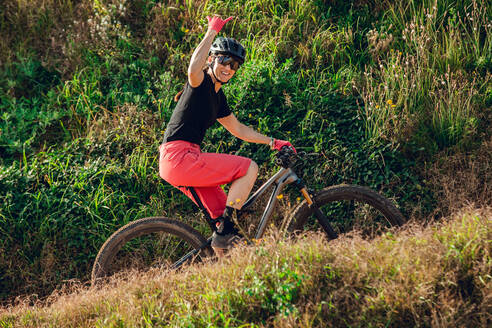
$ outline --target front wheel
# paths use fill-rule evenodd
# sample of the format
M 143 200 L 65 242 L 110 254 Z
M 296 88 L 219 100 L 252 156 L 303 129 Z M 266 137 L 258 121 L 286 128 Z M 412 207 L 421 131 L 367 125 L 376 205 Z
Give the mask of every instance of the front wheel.
M 339 185 L 326 188 L 314 195 L 314 201 L 322 214 L 316 212 L 316 208 L 308 205 L 304 200 L 294 211 L 292 215 L 289 219 L 289 225 L 288 230 L 292 232 L 319 229 L 318 217 L 323 214 L 328 220 L 331 231 L 325 231 L 330 239 L 334 238 L 339 234 L 354 230 L 360 231 L 365 236 L 372 237 L 380 231 L 393 226 L 400 226 L 404 224 L 406 220 L 392 202 L 383 196 L 368 188 L 354 185 Z
M 206 240 L 201 234 L 191 227 L 181 222 L 163 217 L 149 217 L 130 222 L 111 235 L 101 248 L 94 262 L 91 279 L 93 284 L 105 277 L 121 272 L 131 270 L 147 270 L 153 268 L 160 270 L 175 269 L 183 264 L 199 261 L 206 257 L 211 256 L 213 252 Z

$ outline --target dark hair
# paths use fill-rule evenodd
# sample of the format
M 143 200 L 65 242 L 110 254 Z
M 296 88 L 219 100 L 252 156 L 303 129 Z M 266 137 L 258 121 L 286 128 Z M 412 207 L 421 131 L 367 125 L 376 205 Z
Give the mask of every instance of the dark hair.
M 177 102 L 178 102 L 184 90 L 184 87 L 182 90 L 177 93 L 174 97 L 174 101 Z

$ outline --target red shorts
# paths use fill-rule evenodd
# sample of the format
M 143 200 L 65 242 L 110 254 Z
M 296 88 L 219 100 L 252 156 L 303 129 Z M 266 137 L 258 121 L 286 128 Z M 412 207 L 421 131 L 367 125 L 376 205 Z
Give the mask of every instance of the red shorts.
M 220 186 L 231 182 L 245 175 L 251 163 L 251 159 L 235 155 L 211 153 L 201 153 L 199 145 L 184 141 L 171 141 L 160 146 L 159 172 L 162 179 L 179 189 L 194 201 L 192 196 L 186 187 L 194 187 L 201 201 L 204 205 L 212 218 L 216 218 L 223 214 L 226 204 L 227 196 Z

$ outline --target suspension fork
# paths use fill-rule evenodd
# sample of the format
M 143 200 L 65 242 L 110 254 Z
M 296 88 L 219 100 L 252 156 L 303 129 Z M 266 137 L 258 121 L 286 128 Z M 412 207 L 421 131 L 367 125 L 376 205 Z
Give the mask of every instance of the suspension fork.
M 333 229 L 329 222 L 329 219 L 324 214 L 316 203 L 315 199 L 309 191 L 303 181 L 299 178 L 296 182 L 297 187 L 298 187 L 301 193 L 304 197 L 308 205 L 312 210 L 322 228 L 330 239 L 335 239 L 339 236 Z

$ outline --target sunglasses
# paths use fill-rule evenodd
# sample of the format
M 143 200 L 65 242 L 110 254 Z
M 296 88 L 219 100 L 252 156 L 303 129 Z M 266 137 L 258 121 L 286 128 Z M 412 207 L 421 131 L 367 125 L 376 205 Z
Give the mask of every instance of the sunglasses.
M 224 56 L 217 56 L 217 62 L 220 64 L 225 66 L 230 65 L 230 68 L 235 71 L 237 71 L 241 65 L 242 63 L 233 57 L 226 55 Z

